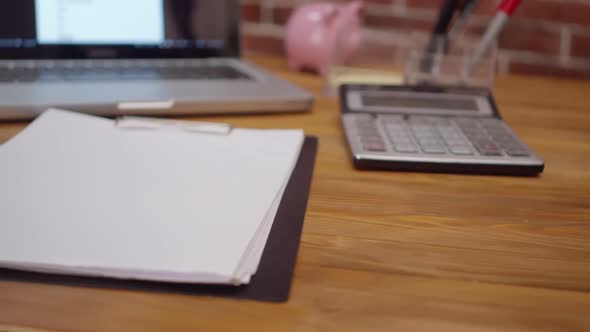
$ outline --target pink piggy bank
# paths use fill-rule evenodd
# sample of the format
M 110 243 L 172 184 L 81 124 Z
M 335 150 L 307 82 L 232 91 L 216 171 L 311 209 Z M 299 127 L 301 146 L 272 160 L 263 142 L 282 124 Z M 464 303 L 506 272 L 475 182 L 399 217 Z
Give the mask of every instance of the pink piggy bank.
M 360 45 L 362 22 L 364 11 L 364 2 L 356 0 L 344 5 L 325 3 L 316 3 L 303 5 L 296 9 L 287 22 L 285 36 L 285 46 L 290 70 L 300 70 L 304 69 L 315 70 L 324 76 L 332 58 L 332 53 L 336 46 L 340 61 L 345 62 L 352 57 Z

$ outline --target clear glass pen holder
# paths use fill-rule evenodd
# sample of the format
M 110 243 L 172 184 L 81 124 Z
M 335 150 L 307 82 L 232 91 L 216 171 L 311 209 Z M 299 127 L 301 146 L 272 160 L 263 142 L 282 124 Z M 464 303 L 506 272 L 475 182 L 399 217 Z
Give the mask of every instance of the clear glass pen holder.
M 414 35 L 414 39 L 405 55 L 404 84 L 419 84 L 453 86 L 466 86 L 492 88 L 495 76 L 497 53 L 497 44 L 493 43 L 479 56 L 475 56 L 476 51 L 479 46 L 477 38 L 464 36 L 456 37 L 449 37 L 443 36 L 429 37 L 425 35 Z
M 346 84 L 401 84 L 404 80 L 404 64 L 402 54 L 389 33 L 377 31 L 363 30 L 352 34 L 344 30 L 335 41 L 328 64 L 324 73 L 324 91 L 326 96 L 337 96 L 339 85 Z
M 497 54 L 497 43 L 492 44 L 478 60 L 473 57 L 478 46 L 479 38 L 466 36 L 449 37 L 437 36 L 433 37 L 425 33 L 414 33 L 406 34 L 370 31 L 364 31 L 359 34 L 356 47 L 351 47 L 348 40 L 349 34 L 344 34 L 335 42 L 331 57 L 324 75 L 324 91 L 327 96 L 336 96 L 339 86 L 346 83 L 351 84 L 411 84 L 484 87 L 491 88 L 495 77 L 495 69 Z

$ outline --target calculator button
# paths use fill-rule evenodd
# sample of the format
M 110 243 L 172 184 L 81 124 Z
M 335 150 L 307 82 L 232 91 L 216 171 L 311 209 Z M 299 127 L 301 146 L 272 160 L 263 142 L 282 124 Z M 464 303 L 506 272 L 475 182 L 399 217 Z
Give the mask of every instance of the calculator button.
M 452 128 L 439 128 L 439 131 L 442 137 L 447 138 L 456 138 L 461 137 L 461 135 L 456 129 Z
M 389 127 L 396 127 L 405 128 L 406 126 L 404 122 L 400 121 L 386 121 L 388 122 L 384 122 L 384 126 Z
M 473 129 L 469 130 L 463 130 L 463 134 L 466 135 L 464 136 L 471 140 L 475 140 L 489 137 L 487 133 L 481 129 Z
M 405 130 L 400 130 L 396 131 L 387 131 L 388 135 L 392 137 L 408 137 L 409 135 L 409 133 Z
M 412 116 L 409 120 L 409 122 L 413 125 L 424 125 L 429 126 L 437 122 L 438 120 L 438 118 L 434 118 L 425 116 Z
M 530 156 L 530 153 L 525 149 L 506 149 L 506 153 L 510 156 L 515 157 L 526 157 Z
M 506 133 L 502 134 L 494 133 L 490 133 L 490 135 L 493 139 L 499 143 L 508 143 L 517 142 L 517 141 L 513 136 Z
M 423 128 L 425 127 L 412 127 L 412 131 L 417 135 L 431 135 L 435 133 L 434 129 L 430 127 Z
M 395 144 L 408 144 L 413 143 L 411 138 L 408 136 L 390 136 L 391 141 Z
M 372 128 L 377 127 L 371 122 L 358 122 L 358 121 L 354 123 L 354 124 L 357 129 L 366 128 Z
M 370 127 L 376 127 L 375 121 L 371 119 L 365 119 L 359 120 L 358 118 L 355 122 L 357 127 L 359 128 Z
M 439 136 L 435 134 L 437 133 L 432 132 L 428 131 L 430 132 L 415 132 L 415 136 L 419 139 L 431 139 L 436 138 Z
M 442 132 L 455 132 L 457 131 L 456 128 L 449 124 L 450 125 L 445 125 L 439 124 L 438 127 L 439 131 Z
M 384 124 L 395 123 L 399 123 L 403 121 L 403 117 L 398 115 L 380 115 L 379 118 Z
M 487 136 L 483 136 L 483 135 L 481 136 L 476 137 L 478 138 L 473 139 L 473 142 L 477 145 L 494 145 L 495 147 L 495 143 Z
M 460 126 L 469 126 L 467 127 L 477 126 L 478 124 L 477 120 L 470 118 L 459 118 L 454 121 Z
M 439 124 L 438 127 L 439 131 L 444 132 L 458 132 L 458 128 L 452 124 L 450 123 L 447 125 Z
M 386 148 L 384 144 L 383 143 L 373 142 L 371 143 L 363 143 L 363 149 L 367 151 L 378 152 L 385 152 L 386 150 Z
M 442 127 L 450 127 L 451 125 L 451 121 L 449 119 L 443 118 L 435 118 L 437 119 L 433 122 L 437 123 L 435 124 Z
M 504 128 L 501 121 L 500 120 L 492 119 L 483 119 L 479 122 L 487 129 L 488 128 L 500 128 L 504 129 Z
M 371 144 L 375 143 L 384 144 L 383 140 L 378 136 L 364 136 L 362 137 L 361 138 L 361 142 L 364 144 Z
M 437 145 L 441 145 L 439 140 L 435 138 L 419 138 L 419 144 L 425 146 Z
M 500 143 L 509 144 L 517 142 L 513 137 L 506 135 L 495 135 L 493 136 L 494 140 L 495 140 Z
M 357 132 L 358 132 L 359 135 L 364 136 L 379 135 L 379 133 L 376 127 L 367 127 L 365 128 L 359 128 Z
M 436 133 L 434 131 L 430 130 L 413 130 L 414 135 L 418 138 L 422 137 L 427 138 L 437 137 Z
M 383 140 L 376 130 L 373 134 L 361 136 L 360 139 L 363 149 L 367 151 L 380 152 L 385 152 L 386 148 L 385 144 Z
M 479 133 L 483 132 L 482 128 L 481 128 L 478 126 L 470 126 L 468 127 L 460 127 L 461 131 L 465 133 Z
M 463 137 L 461 135 L 457 134 L 455 135 L 441 135 L 443 139 L 447 142 L 456 141 L 464 141 Z
M 502 152 L 500 150 L 496 149 L 478 149 L 478 152 L 480 152 L 480 154 L 487 156 L 501 156 L 502 154 Z
M 476 122 L 465 122 L 463 123 L 457 123 L 458 127 L 465 133 L 466 132 L 478 132 L 482 130 L 477 124 Z
M 448 139 L 444 138 L 445 141 L 448 146 L 466 145 L 467 145 L 467 141 L 462 138 L 458 138 Z
M 414 144 L 396 144 L 395 143 L 394 148 L 397 152 L 406 153 L 417 153 L 418 151 L 417 146 Z
M 495 137 L 508 136 L 508 132 L 503 128 L 497 128 L 489 129 L 491 128 L 486 128 L 487 132 L 492 136 Z
M 411 123 L 411 127 L 415 130 L 430 130 L 434 127 L 430 123 L 421 121 L 412 121 Z
M 511 137 L 504 137 L 496 139 L 502 149 L 510 156 L 517 157 L 525 157 L 530 156 L 530 153 L 526 147 L 522 145 L 519 141 Z
M 446 150 L 444 146 L 440 145 L 441 144 L 436 145 L 432 144 L 434 145 L 421 145 L 422 149 L 423 152 L 429 154 L 442 154 L 446 153 Z
M 503 143 L 505 144 L 500 143 L 500 146 L 506 150 L 526 150 L 526 148 L 521 144 L 515 141 L 507 143 Z
M 475 143 L 475 146 L 479 153 L 483 155 L 490 156 L 501 156 L 502 152 L 496 144 L 491 141 L 479 141 Z
M 459 155 L 473 155 L 474 153 L 472 149 L 467 145 L 451 145 L 449 148 L 449 149 L 452 154 Z
M 366 122 L 370 122 L 374 121 L 373 117 L 370 115 L 364 115 L 356 114 L 356 115 L 354 118 L 354 119 L 357 123 Z
M 359 135 L 360 139 L 364 141 L 366 140 L 367 141 L 373 140 L 374 141 L 383 141 L 383 140 L 379 134 L 378 132 L 371 132 L 373 133 L 368 133 L 363 135 Z
M 391 125 L 385 125 L 385 128 L 388 133 L 392 134 L 401 133 L 405 134 L 406 132 L 406 128 L 405 126 Z
M 357 126 L 357 129 L 361 132 L 367 132 L 376 131 L 377 129 L 377 127 L 373 125 L 364 125 L 362 126 Z
M 509 141 L 498 141 L 498 143 L 503 149 L 508 150 L 515 149 L 526 150 L 526 148 L 516 140 L 511 140 Z
M 377 129 L 374 129 L 370 130 L 361 130 L 357 131 L 357 135 L 362 137 L 379 136 L 379 133 Z
M 366 123 L 358 124 L 357 122 L 357 128 L 360 129 L 369 129 L 376 128 L 376 125 L 372 123 Z
M 505 144 L 500 146 L 505 150 L 522 150 L 526 151 L 527 150 L 525 147 L 520 144 L 515 143 L 511 143 L 509 144 Z
M 420 140 L 425 139 L 436 139 L 437 137 L 438 136 L 434 133 L 430 132 L 414 132 L 414 136 L 418 139 Z
M 458 135 L 441 135 L 444 141 L 448 143 L 446 144 L 459 144 L 465 142 L 465 140 L 462 135 L 456 134 Z

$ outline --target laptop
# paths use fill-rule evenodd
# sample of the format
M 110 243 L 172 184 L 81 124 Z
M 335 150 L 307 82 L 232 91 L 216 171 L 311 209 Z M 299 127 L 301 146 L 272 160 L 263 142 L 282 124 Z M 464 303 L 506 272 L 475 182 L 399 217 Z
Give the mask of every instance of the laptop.
M 34 117 L 49 107 L 55 107 L 107 116 L 130 115 L 168 115 L 226 113 L 290 112 L 308 110 L 312 102 L 312 94 L 239 59 L 239 0 L 4 0 L 0 12 L 0 119 L 25 119 Z

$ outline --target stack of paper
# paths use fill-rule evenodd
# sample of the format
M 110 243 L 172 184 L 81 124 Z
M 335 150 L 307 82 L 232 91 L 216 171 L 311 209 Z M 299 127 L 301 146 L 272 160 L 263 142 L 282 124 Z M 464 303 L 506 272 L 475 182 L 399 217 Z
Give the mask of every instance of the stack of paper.
M 125 129 L 117 126 L 115 121 L 67 111 L 51 110 L 43 114 L 22 132 L 0 147 L 0 267 L 52 273 L 177 282 L 247 284 L 256 271 L 280 201 L 303 144 L 304 134 L 299 130 L 259 130 L 233 129 L 227 136 L 178 130 L 157 130 Z

